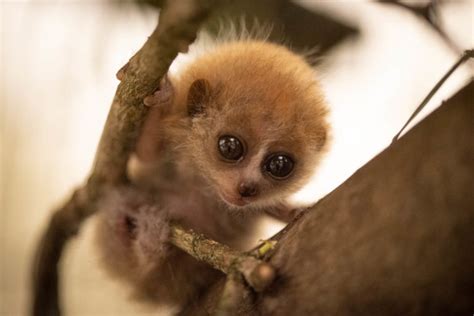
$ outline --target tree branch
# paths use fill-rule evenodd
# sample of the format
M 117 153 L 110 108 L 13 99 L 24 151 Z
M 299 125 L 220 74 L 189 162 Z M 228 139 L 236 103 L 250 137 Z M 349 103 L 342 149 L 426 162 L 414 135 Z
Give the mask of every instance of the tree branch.
M 396 142 L 399 138 L 401 134 L 408 125 L 424 107 L 431 99 L 438 90 L 457 68 L 470 58 L 474 58 L 474 49 L 470 49 L 472 50 L 467 50 L 463 53 L 459 59 L 436 84 L 421 103 L 415 110 L 406 122 L 393 138 L 392 140 L 392 144 Z
M 130 61 L 127 66 L 122 80 L 118 87 L 104 130 L 99 146 L 94 167 L 91 178 L 100 182 L 114 183 L 126 181 L 126 166 L 130 154 L 133 150 L 147 112 L 148 108 L 143 105 L 143 99 L 154 92 L 159 86 L 160 80 L 166 73 L 171 63 L 180 51 L 186 51 L 189 44 L 193 42 L 201 22 L 207 17 L 214 1 L 210 0 L 184 0 L 180 1 L 169 1 L 170 5 L 165 6 L 160 16 L 160 23 L 140 50 Z
M 275 272 L 272 266 L 267 263 L 260 260 L 251 255 L 234 250 L 227 246 L 206 238 L 202 234 L 197 234 L 191 231 L 187 231 L 177 225 L 172 225 L 171 230 L 171 243 L 197 259 L 207 263 L 214 268 L 223 272 L 229 275 L 241 274 L 245 280 L 252 288 L 258 292 L 264 290 L 268 285 L 272 283 L 275 277 Z
M 64 246 L 68 240 L 77 233 L 83 220 L 95 212 L 105 187 L 115 186 L 128 182 L 126 175 L 126 167 L 130 154 L 133 150 L 145 118 L 147 110 L 142 101 L 144 97 L 153 93 L 179 51 L 185 50 L 194 39 L 199 26 L 209 13 L 215 0 L 184 0 L 180 1 L 169 1 L 160 14 L 160 23 L 143 46 L 131 60 L 122 74 L 122 81 L 119 85 L 105 125 L 91 174 L 85 185 L 75 191 L 71 198 L 54 213 L 36 251 L 33 269 L 33 296 L 32 315 L 60 315 L 60 308 L 58 298 L 58 266 Z

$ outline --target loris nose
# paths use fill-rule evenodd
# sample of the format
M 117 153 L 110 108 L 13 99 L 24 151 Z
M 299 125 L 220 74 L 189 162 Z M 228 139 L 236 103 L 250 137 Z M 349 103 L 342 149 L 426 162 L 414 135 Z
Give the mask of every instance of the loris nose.
M 243 182 L 241 183 L 240 184 L 238 190 L 241 197 L 250 197 L 255 196 L 258 192 L 256 184 L 253 183 Z

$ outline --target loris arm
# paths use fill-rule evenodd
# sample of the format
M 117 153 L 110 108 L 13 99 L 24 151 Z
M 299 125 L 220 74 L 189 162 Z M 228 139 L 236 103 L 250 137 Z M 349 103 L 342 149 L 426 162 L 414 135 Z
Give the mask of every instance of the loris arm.
M 152 95 L 148 96 L 144 99 L 144 104 L 150 107 L 146 117 L 142 131 L 137 143 L 135 151 L 140 161 L 145 162 L 152 162 L 158 160 L 160 157 L 160 153 L 164 149 L 163 130 L 162 118 L 171 111 L 174 99 L 174 90 L 172 85 L 167 76 L 165 75 L 160 84 L 160 86 Z

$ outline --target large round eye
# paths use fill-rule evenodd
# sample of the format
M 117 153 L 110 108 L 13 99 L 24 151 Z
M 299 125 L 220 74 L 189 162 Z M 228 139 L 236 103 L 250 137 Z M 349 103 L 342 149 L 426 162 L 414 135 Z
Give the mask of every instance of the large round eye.
M 265 161 L 263 167 L 265 171 L 275 178 L 280 179 L 287 177 L 292 171 L 294 167 L 294 161 L 288 156 L 284 154 L 275 154 L 268 157 Z
M 235 161 L 239 160 L 243 156 L 244 152 L 244 148 L 242 142 L 237 138 L 233 136 L 229 135 L 224 135 L 219 138 L 218 143 L 218 148 L 220 153 L 225 160 Z

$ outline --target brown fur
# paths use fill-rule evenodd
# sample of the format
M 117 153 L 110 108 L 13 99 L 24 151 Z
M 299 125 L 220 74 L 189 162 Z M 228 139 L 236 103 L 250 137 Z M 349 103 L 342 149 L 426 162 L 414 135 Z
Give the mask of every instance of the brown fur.
M 167 221 L 171 219 L 226 244 L 242 249 L 245 240 L 252 230 L 257 211 L 266 211 L 288 219 L 290 213 L 285 200 L 305 183 L 327 147 L 326 105 L 313 71 L 303 58 L 280 46 L 260 41 L 247 40 L 222 44 L 210 52 L 198 58 L 177 76 L 172 77 L 153 96 L 146 99 L 146 103 L 152 107 L 137 147 L 137 157 L 148 165 L 134 172 L 134 181 L 154 190 L 155 208 L 144 211 L 129 210 L 104 212 L 99 227 L 98 240 L 105 252 L 104 260 L 114 274 L 126 279 L 155 301 L 181 304 L 189 303 L 202 287 L 217 276 L 214 272 L 173 247 L 166 246 Z M 262 171 L 262 163 L 271 153 L 288 153 L 295 162 L 295 168 L 288 178 L 276 180 Z M 224 134 L 234 135 L 244 142 L 246 151 L 242 160 L 232 163 L 223 160 L 218 150 L 217 139 Z M 130 214 L 138 224 L 133 236 L 125 236 L 125 242 L 120 242 L 124 229 L 124 214 Z M 128 192 L 112 198 L 108 205 L 127 204 L 129 200 L 137 200 L 145 193 Z M 258 189 L 258 195 L 244 198 L 239 195 L 238 186 L 245 181 L 252 181 Z M 154 229 L 145 231 L 146 223 L 150 223 Z M 243 203 L 239 207 L 234 202 Z

